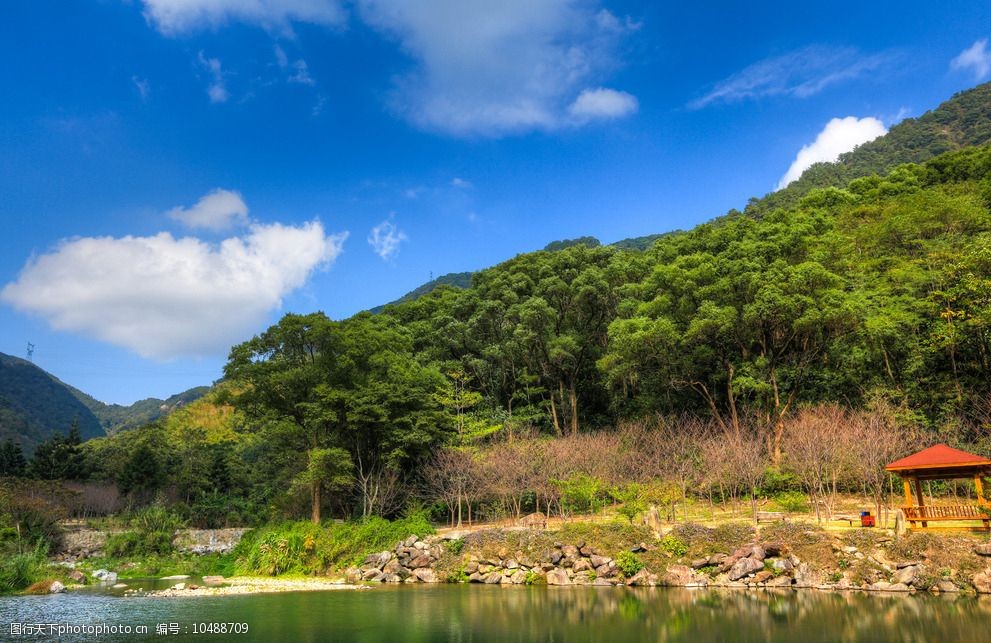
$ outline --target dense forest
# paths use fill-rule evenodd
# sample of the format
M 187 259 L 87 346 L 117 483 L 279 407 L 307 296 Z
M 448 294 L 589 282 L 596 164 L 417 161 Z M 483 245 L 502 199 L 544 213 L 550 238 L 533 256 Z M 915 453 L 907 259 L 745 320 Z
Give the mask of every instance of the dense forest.
M 231 350 L 223 381 L 206 397 L 144 427 L 66 447 L 82 458 L 79 477 L 116 483 L 115 495 L 84 500 L 92 512 L 168 497 L 197 525 L 254 523 L 290 517 L 396 515 L 417 504 L 453 521 L 536 510 L 566 514 L 617 501 L 634 513 L 647 502 L 672 505 L 693 495 L 711 502 L 796 487 L 816 497 L 847 483 L 881 501 L 888 483 L 882 464 L 913 447 L 940 441 L 988 452 L 991 432 L 991 146 L 971 146 L 853 179 L 841 160 L 834 185 L 810 188 L 803 183 L 687 232 L 656 237 L 646 250 L 578 241 L 523 255 L 472 275 L 469 288 L 441 285 L 418 297 L 337 322 L 320 313 L 294 314 Z M 906 147 L 902 135 L 867 150 L 888 165 L 885 146 Z M 923 117 L 909 124 L 947 130 L 941 120 Z M 990 120 L 982 120 L 962 119 L 980 136 Z

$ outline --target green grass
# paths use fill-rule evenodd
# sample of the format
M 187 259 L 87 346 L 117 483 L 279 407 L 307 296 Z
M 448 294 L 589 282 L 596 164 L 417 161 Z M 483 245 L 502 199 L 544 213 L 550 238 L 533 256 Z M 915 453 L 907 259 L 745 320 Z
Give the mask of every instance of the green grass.
M 12 552 L 0 558 L 0 594 L 7 594 L 20 591 L 41 580 L 52 577 L 50 566 L 47 557 L 47 548 L 40 546 L 31 551 L 16 553 Z
M 245 534 L 233 553 L 237 572 L 243 574 L 280 575 L 285 574 L 322 574 L 359 564 L 367 554 L 394 548 L 398 542 L 413 534 L 421 537 L 435 532 L 423 515 L 418 514 L 394 522 L 377 517 L 342 524 L 316 525 L 306 522 L 290 522 L 258 528 Z

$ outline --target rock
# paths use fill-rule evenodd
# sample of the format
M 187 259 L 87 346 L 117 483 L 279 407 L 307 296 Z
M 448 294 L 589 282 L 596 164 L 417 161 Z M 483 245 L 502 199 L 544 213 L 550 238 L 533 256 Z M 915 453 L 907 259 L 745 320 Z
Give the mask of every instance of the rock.
M 361 579 L 364 581 L 369 581 L 383 573 L 378 569 L 374 568 L 363 571 Z
M 413 548 L 422 551 L 427 550 L 431 547 L 428 544 L 422 541 L 417 541 L 419 542 L 414 543 Z
M 469 579 L 468 579 L 470 583 L 480 583 L 484 582 L 485 576 L 477 571 L 469 575 Z
M 991 543 L 974 546 L 974 551 L 977 555 L 984 556 L 991 556 Z
M 385 573 L 382 582 L 389 583 L 401 583 L 404 579 L 403 577 L 397 574 L 393 573 Z
M 739 580 L 762 569 L 763 565 L 763 561 L 753 558 L 741 558 L 735 563 L 729 571 L 728 578 L 732 581 Z
M 504 577 L 501 573 L 497 572 L 493 572 L 486 576 L 483 583 L 488 584 L 497 584 L 501 583 Z
M 570 545 L 566 545 L 561 548 L 562 553 L 565 558 L 577 558 L 579 554 L 579 548 L 575 546 Z
M 362 580 L 362 571 L 357 568 L 348 568 L 345 573 L 345 579 L 346 583 L 351 584 L 356 584 Z M 205 583 L 207 578 L 204 578 Z
M 526 582 L 527 574 L 522 570 L 518 570 L 509 578 L 509 582 L 513 584 L 523 584 Z
M 611 558 L 592 554 L 590 558 L 591 565 L 596 568 L 600 567 L 604 565 L 608 565 L 612 560 Z
M 419 568 L 428 567 L 433 563 L 432 558 L 428 555 L 421 555 L 412 559 L 407 566 L 411 569 L 415 569 Z
M 974 587 L 977 593 L 986 594 L 991 594 L 991 567 L 974 575 L 972 581 Z
M 749 548 L 749 552 L 748 556 L 753 559 L 760 561 L 762 561 L 765 559 L 766 555 L 765 551 L 763 547 L 759 545 L 754 545 Z
M 182 591 L 186 589 L 186 583 L 178 583 L 174 585 L 173 585 L 171 589 L 178 591 Z
M 406 547 L 411 547 L 415 545 L 420 539 L 415 535 L 411 535 L 402 543 Z
M 473 561 L 465 564 L 465 571 L 468 575 L 478 571 L 479 566 L 477 562 Z
M 858 548 L 854 546 L 843 546 L 841 549 L 842 552 L 848 554 L 853 554 L 858 552 Z
M 870 591 L 887 591 L 891 584 L 883 581 L 879 581 L 874 583 L 866 588 Z
M 614 583 L 606 579 L 602 578 L 596 578 L 591 585 L 596 586 L 613 586 Z
M 378 570 L 374 576 L 369 579 L 368 578 L 369 582 L 381 582 L 385 579 L 386 575 L 382 572 Z
M 506 561 L 505 568 L 511 570 L 518 569 L 520 565 L 519 562 L 514 559 L 509 559 L 511 560 Z
M 423 583 L 437 583 L 439 580 L 434 570 L 427 568 L 420 568 L 413 571 L 411 577 Z
M 610 562 L 611 563 L 604 564 L 596 568 L 595 567 L 595 572 L 598 577 L 610 578 L 616 575 L 618 570 L 614 563 Z
M 714 566 L 721 565 L 729 557 L 723 553 L 716 553 L 709 556 L 708 561 L 708 565 Z
M 219 585 L 225 582 L 225 577 L 220 575 L 209 575 L 202 578 L 203 583 L 207 585 Z
M 796 587 L 805 588 L 812 587 L 820 584 L 819 574 L 810 569 L 807 563 L 801 563 L 796 567 L 794 574 L 794 583 Z
M 896 569 L 902 569 L 908 567 L 912 567 L 920 565 L 922 561 L 915 560 L 913 561 L 900 562 L 896 563 Z
M 85 582 L 85 578 L 86 578 L 84 574 L 78 570 L 72 570 L 68 575 L 69 579 L 77 583 L 81 583 Z
M 694 559 L 691 563 L 691 567 L 694 569 L 699 569 L 705 567 L 709 565 L 708 558 L 701 558 L 699 559 Z
M 642 553 L 648 551 L 645 543 L 641 543 L 629 549 L 633 553 Z
M 769 542 L 762 545 L 765 553 L 765 557 L 774 557 L 781 556 L 782 554 L 787 552 L 787 546 L 779 542 Z
M 585 574 L 576 574 L 571 579 L 572 584 L 577 585 L 588 585 L 590 582 L 589 576 Z
M 186 580 L 190 578 L 190 575 L 174 575 L 170 576 L 163 577 L 159 580 Z
M 910 587 L 903 583 L 896 583 L 891 585 L 884 591 L 893 592 L 906 592 L 910 591 Z
M 554 550 L 556 551 L 551 552 L 549 559 L 551 564 L 555 565 L 559 564 L 563 557 L 563 553 L 560 551 Z
M 794 579 L 786 575 L 782 575 L 769 579 L 765 584 L 766 587 L 790 587 Z
M 915 566 L 911 566 L 909 567 L 904 567 L 897 570 L 892 576 L 892 583 L 899 584 L 911 585 L 917 578 L 919 568 Z
M 695 582 L 695 575 L 690 567 L 683 565 L 674 565 L 667 568 L 662 580 L 663 584 L 669 586 L 686 586 Z
M 591 557 L 595 552 L 589 545 L 585 545 L 579 548 L 579 553 L 583 556 L 587 557 Z
M 587 571 L 593 569 L 593 565 L 589 561 L 585 559 L 579 559 L 574 562 L 573 567 L 572 566 L 573 571 L 578 572 Z
M 793 569 L 795 567 L 790 560 L 786 559 L 775 559 L 771 564 L 773 569 L 780 572 L 787 572 Z
M 546 581 L 547 585 L 569 585 L 571 582 L 566 572 L 561 569 L 553 569 L 546 574 Z
M 775 576 L 772 571 L 763 570 L 755 574 L 753 580 L 754 583 L 764 583 Z
M 117 583 L 112 586 L 112 589 L 123 589 L 128 587 L 128 585 L 124 583 Z
M 939 580 L 935 587 L 939 592 L 950 593 L 954 593 L 960 591 L 956 584 L 949 580 Z
M 400 563 L 398 559 L 393 558 L 383 566 L 382 571 L 387 574 L 393 574 L 397 573 L 399 569 L 403 567 Z
M 49 587 L 49 593 L 53 594 L 64 593 L 66 589 L 63 583 L 57 580 L 54 580 Z

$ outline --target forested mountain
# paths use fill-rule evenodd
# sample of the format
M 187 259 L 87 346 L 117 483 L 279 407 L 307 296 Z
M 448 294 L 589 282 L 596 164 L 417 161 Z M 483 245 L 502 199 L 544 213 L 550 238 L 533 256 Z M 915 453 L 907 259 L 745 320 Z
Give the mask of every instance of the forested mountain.
M 83 438 L 97 437 L 104 434 L 100 421 L 87 406 L 82 403 L 65 384 L 30 362 L 19 358 L 0 353 L 0 440 L 13 439 L 28 447 L 33 447 L 58 432 L 66 433 L 75 421 Z
M 67 433 L 73 422 L 77 423 L 82 438 L 87 439 L 102 436 L 112 432 L 144 425 L 169 412 L 201 397 L 208 391 L 210 387 L 198 387 L 163 400 L 154 398 L 139 401 L 129 406 L 103 403 L 65 383 L 28 361 L 0 353 L 0 441 L 10 438 L 30 449 L 57 433 Z
M 179 463 L 190 453 L 223 473 L 225 495 L 215 497 L 204 479 L 169 464 L 155 483 L 226 505 L 239 502 L 279 517 L 330 508 L 340 515 L 394 514 L 405 499 L 436 483 L 440 452 L 449 454 L 447 480 L 471 478 L 489 458 L 502 489 L 526 489 L 552 498 L 565 479 L 608 484 L 593 464 L 611 460 L 611 450 L 582 451 L 583 436 L 624 435 L 634 445 L 652 421 L 671 428 L 662 441 L 664 454 L 693 420 L 704 423 L 720 454 L 754 455 L 748 472 L 788 466 L 789 440 L 802 422 L 816 424 L 818 442 L 838 432 L 830 418 L 861 418 L 867 434 L 883 425 L 920 443 L 940 441 L 985 451 L 991 440 L 991 145 L 963 147 L 920 162 L 814 189 L 781 208 L 758 204 L 683 232 L 661 236 L 644 250 L 565 241 L 563 248 L 527 253 L 471 275 L 469 287 L 442 286 L 382 310 L 335 322 L 319 312 L 287 315 L 277 324 L 232 349 L 222 387 L 194 408 L 200 415 L 225 419 L 215 434 L 192 425 L 175 440 L 163 439 L 162 422 L 87 444 L 98 477 L 129 480 L 127 462 Z M 963 94 L 918 122 L 939 122 L 941 130 L 976 134 L 987 120 L 985 104 Z M 541 475 L 527 482 L 503 478 L 523 466 L 512 444 L 519 438 L 546 444 L 560 467 Z M 678 466 L 658 456 L 656 465 Z M 733 482 L 753 490 L 755 481 Z M 973 92 L 986 97 L 987 85 Z

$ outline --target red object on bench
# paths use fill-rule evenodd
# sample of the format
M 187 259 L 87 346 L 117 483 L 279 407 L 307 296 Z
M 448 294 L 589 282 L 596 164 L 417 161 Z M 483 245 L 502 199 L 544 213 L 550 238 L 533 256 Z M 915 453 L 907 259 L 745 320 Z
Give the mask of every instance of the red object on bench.
M 861 521 L 862 527 L 875 527 L 875 517 L 870 515 L 861 515 Z

